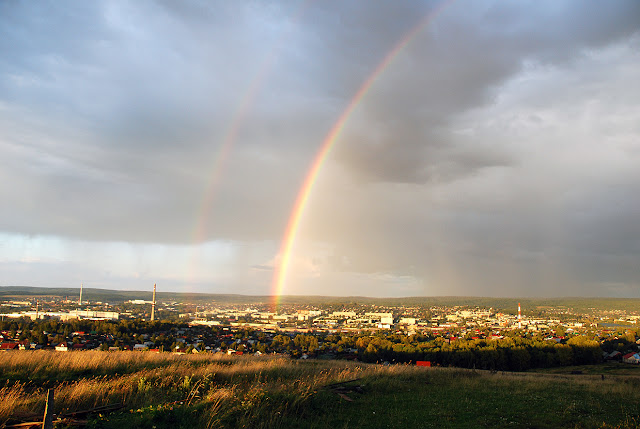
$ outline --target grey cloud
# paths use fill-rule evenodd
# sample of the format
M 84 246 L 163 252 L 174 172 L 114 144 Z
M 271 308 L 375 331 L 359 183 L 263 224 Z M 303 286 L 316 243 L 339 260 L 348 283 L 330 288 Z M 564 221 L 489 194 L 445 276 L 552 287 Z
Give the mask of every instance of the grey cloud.
M 361 106 L 363 122 L 373 125 L 345 137 L 335 158 L 368 180 L 426 182 L 435 177 L 447 180 L 474 173 L 480 168 L 509 163 L 509 153 L 495 147 L 490 154 L 485 146 L 473 153 L 473 147 L 460 148 L 448 135 L 443 139 L 440 133 L 458 115 L 491 102 L 500 86 L 522 69 L 527 62 L 542 62 L 556 65 L 565 64 L 583 53 L 637 32 L 640 9 L 636 3 L 610 5 L 591 3 L 585 8 L 575 5 L 539 4 L 533 9 L 520 4 L 476 3 L 472 5 L 453 4 L 407 47 L 410 57 L 405 52 L 398 55 L 389 71 L 385 71 Z M 378 54 L 379 62 L 388 51 L 382 49 Z M 363 79 L 373 70 L 373 66 L 366 70 Z M 365 26 L 363 31 L 376 31 Z M 459 158 L 455 155 L 461 152 L 465 154 Z
M 229 126 L 240 109 L 259 109 L 260 96 L 269 94 L 269 69 L 264 70 L 266 82 L 251 107 L 240 104 L 266 53 L 281 35 L 281 30 L 263 12 L 278 13 L 267 5 L 250 4 L 232 8 L 225 2 L 207 5 L 169 5 L 165 12 L 151 3 L 130 4 L 115 2 L 77 9 L 67 9 L 44 3 L 36 13 L 26 6 L 5 4 L 3 58 L 1 72 L 8 77 L 2 102 L 11 107 L 4 119 L 3 139 L 34 148 L 31 155 L 6 160 L 5 176 L 23 178 L 17 186 L 1 190 L 4 197 L 15 202 L 12 211 L 2 220 L 6 231 L 56 234 L 107 239 L 154 241 L 190 241 L 207 192 L 215 193 L 214 217 L 206 221 L 208 235 L 198 239 L 278 236 L 287 215 L 301 167 L 283 168 L 312 153 L 287 142 L 313 130 L 292 113 L 286 119 L 274 109 L 255 119 L 249 110 L 229 155 L 218 165 Z M 257 147 L 266 154 L 273 141 L 275 149 L 294 153 L 295 158 L 266 156 L 269 162 L 244 153 L 241 147 Z M 277 124 L 272 134 L 251 135 L 243 130 L 249 121 Z M 222 176 L 212 190 L 208 188 L 216 167 Z M 31 123 L 21 120 L 24 114 L 39 119 Z M 41 159 L 56 160 L 43 166 Z M 16 79 L 25 79 L 24 85 L 16 84 Z M 296 110 L 295 105 L 280 107 Z M 287 7 L 281 13 L 292 13 Z
M 268 242 L 274 257 L 303 179 L 324 138 L 364 82 L 407 31 L 439 7 L 441 2 L 308 2 L 300 3 L 222 2 L 113 2 L 97 4 L 0 2 L 0 197 L 7 208 L 0 216 L 0 231 L 111 241 L 175 243 L 215 240 Z M 638 252 L 638 176 L 621 172 L 618 158 L 573 164 L 559 148 L 562 138 L 579 139 L 592 132 L 614 151 L 624 150 L 629 172 L 637 163 L 636 92 L 621 89 L 636 73 L 637 59 L 627 57 L 627 76 L 618 72 L 618 65 L 601 61 L 587 73 L 591 55 L 626 39 L 626 50 L 639 38 L 640 2 L 555 2 L 449 2 L 381 73 L 348 120 L 315 186 L 299 239 L 322 243 L 333 250 L 329 257 L 312 256 L 313 268 L 353 276 L 363 286 L 365 275 L 411 276 L 428 288 L 469 293 L 475 286 L 488 293 L 509 293 L 508 284 L 518 284 L 521 291 L 541 284 L 597 287 L 602 284 L 631 285 L 639 273 L 632 263 Z M 536 88 L 511 112 L 491 112 L 518 77 L 535 68 L 560 71 L 556 85 L 538 89 L 537 82 L 522 83 Z M 590 115 L 567 122 L 557 111 L 586 109 L 593 99 L 603 106 Z M 479 125 L 472 120 L 486 111 L 496 115 Z M 255 272 L 270 266 L 247 257 Z M 229 148 L 222 147 L 231 134 L 235 139 Z M 576 160 L 583 155 L 575 143 Z M 592 148 L 599 142 L 586 139 Z
M 390 135 L 384 132 L 376 133 L 373 138 L 350 134 L 344 138 L 344 143 L 337 148 L 335 158 L 340 162 L 348 165 L 349 169 L 356 177 L 366 181 L 378 182 L 383 181 L 399 183 L 414 183 L 418 184 L 446 182 L 474 174 L 484 168 L 509 166 L 514 162 L 508 150 L 481 144 L 457 143 L 450 136 L 447 140 L 436 132 L 426 132 L 420 137 L 409 131 L 400 129 Z

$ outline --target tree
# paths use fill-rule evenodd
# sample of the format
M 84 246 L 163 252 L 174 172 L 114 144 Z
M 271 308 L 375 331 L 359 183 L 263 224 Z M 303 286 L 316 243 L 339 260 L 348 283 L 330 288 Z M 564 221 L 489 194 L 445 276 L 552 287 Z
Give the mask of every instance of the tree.
M 554 348 L 556 356 L 556 361 L 558 365 L 563 366 L 568 366 L 573 364 L 573 351 L 570 345 L 563 344 L 555 344 Z
M 526 348 L 522 347 L 516 347 L 511 349 L 510 356 L 510 369 L 517 371 L 522 371 L 526 370 L 530 368 L 530 355 Z

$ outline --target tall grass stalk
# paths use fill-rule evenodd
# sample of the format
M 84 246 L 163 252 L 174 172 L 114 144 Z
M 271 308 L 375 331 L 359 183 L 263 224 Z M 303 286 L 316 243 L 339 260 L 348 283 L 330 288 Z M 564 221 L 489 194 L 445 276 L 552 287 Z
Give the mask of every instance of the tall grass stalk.
M 315 419 L 332 407 L 342 409 L 344 401 L 324 388 L 333 383 L 357 379 L 367 392 L 362 400 L 382 401 L 408 389 L 413 389 L 421 400 L 430 401 L 434 392 L 457 389 L 462 392 L 488 392 L 517 391 L 522 400 L 541 401 L 540 397 L 561 387 L 564 391 L 597 405 L 602 413 L 620 403 L 627 414 L 622 413 L 618 422 L 635 422 L 638 416 L 626 403 L 639 400 L 638 379 L 608 377 L 605 381 L 598 376 L 569 377 L 551 374 L 495 373 L 449 368 L 423 368 L 407 365 L 386 366 L 340 361 L 300 361 L 271 356 L 179 355 L 142 352 L 103 352 L 93 351 L 62 353 L 43 351 L 18 351 L 4 354 L 0 372 L 0 398 L 0 425 L 10 419 L 31 413 L 42 414 L 47 387 L 55 387 L 55 412 L 59 414 L 116 403 L 124 407 L 125 412 L 145 418 L 145 413 L 170 412 L 176 408 L 194 410 L 200 427 L 279 427 L 282 422 L 305 418 Z M 583 409 L 578 399 L 564 401 L 557 414 L 566 419 L 578 418 Z M 484 401 L 482 397 L 468 398 L 459 406 L 471 409 L 477 406 L 473 401 Z M 492 406 L 500 408 L 501 404 L 495 401 Z

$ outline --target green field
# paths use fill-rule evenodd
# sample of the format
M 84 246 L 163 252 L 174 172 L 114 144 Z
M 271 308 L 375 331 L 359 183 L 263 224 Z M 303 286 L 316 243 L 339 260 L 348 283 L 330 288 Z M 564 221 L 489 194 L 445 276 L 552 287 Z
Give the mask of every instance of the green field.
M 612 376 L 618 376 L 618 379 L 623 379 L 626 377 L 636 377 L 640 378 L 640 366 L 613 361 L 607 362 L 595 365 L 585 365 L 558 367 L 531 370 L 531 372 L 550 374 L 572 374 L 578 371 L 585 375 Z
M 640 378 L 621 365 L 617 371 L 604 365 L 590 372 L 582 366 L 583 374 L 553 373 L 510 373 L 441 368 L 425 368 L 403 365 L 386 366 L 342 361 L 304 361 L 275 357 L 155 354 L 146 352 L 83 352 L 61 353 L 42 351 L 2 353 L 0 371 L 0 425 L 36 420 L 43 415 L 46 388 L 55 388 L 57 415 L 68 415 L 57 427 L 80 422 L 94 428 L 191 428 L 195 427 L 298 428 L 385 428 L 408 427 L 467 428 L 489 427 L 536 428 L 636 428 L 640 426 Z M 69 413 L 110 404 L 122 406 L 119 410 L 69 417 Z

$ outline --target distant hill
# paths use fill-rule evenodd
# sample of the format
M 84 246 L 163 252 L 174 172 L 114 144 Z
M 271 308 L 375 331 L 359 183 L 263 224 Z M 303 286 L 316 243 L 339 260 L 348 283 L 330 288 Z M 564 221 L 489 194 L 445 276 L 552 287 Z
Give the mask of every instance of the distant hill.
M 192 302 L 197 303 L 206 302 L 235 303 L 239 304 L 252 303 L 267 303 L 271 301 L 271 297 L 267 296 L 254 296 L 230 294 L 178 293 L 180 292 L 157 292 L 156 297 L 158 301 L 173 302 Z M 79 297 L 80 288 L 33 287 L 25 286 L 0 286 L 0 299 L 7 299 L 7 297 Z M 83 287 L 83 298 L 87 300 L 115 303 L 138 299 L 151 300 L 152 296 L 152 290 L 144 291 L 132 291 L 91 288 Z
M 519 302 L 524 312 L 543 307 L 566 307 L 582 313 L 590 309 L 603 310 L 620 310 L 631 312 L 640 311 L 640 298 L 566 297 L 560 298 L 508 298 L 447 296 L 423 297 L 380 298 L 356 296 L 349 297 L 284 295 L 278 301 L 283 304 L 311 305 L 315 304 L 338 305 L 359 304 L 363 305 L 398 306 L 464 306 L 490 308 L 511 313 L 516 313 Z M 273 302 L 273 297 L 265 295 L 259 296 L 250 295 L 167 292 L 157 292 L 157 300 L 167 302 L 198 303 L 213 302 L 223 304 L 256 304 Z M 0 286 L 0 299 L 32 297 L 79 297 L 80 288 L 34 287 L 24 286 Z M 138 299 L 151 300 L 152 291 L 131 291 L 90 288 L 84 287 L 82 296 L 88 300 L 115 303 Z

